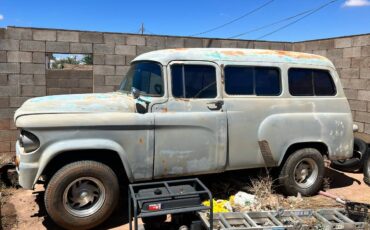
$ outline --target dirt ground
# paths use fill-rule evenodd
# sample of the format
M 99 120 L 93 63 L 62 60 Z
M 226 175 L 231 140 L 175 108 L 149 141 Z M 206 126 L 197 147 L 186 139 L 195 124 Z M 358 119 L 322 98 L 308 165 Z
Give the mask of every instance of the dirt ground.
M 2 225 L 4 229 L 26 229 L 30 230 L 37 229 L 59 229 L 46 214 L 43 203 L 44 190 L 42 185 L 38 185 L 34 191 L 19 189 L 2 189 L 2 207 L 1 211 L 2 219 Z M 345 173 L 327 168 L 326 177 L 329 178 L 330 184 L 329 192 L 331 193 L 353 201 L 370 203 L 370 187 L 363 182 L 363 175 L 354 173 Z M 127 202 L 122 201 L 119 209 L 113 215 L 100 229 L 109 229 L 124 230 L 128 229 L 127 206 Z M 313 197 L 305 198 L 303 204 L 300 208 L 338 207 L 341 207 L 332 200 L 322 196 L 318 195 Z M 214 190 L 217 186 L 229 187 L 223 192 L 229 193 L 232 189 L 232 184 L 225 185 L 222 181 L 222 177 L 226 178 L 230 178 L 229 174 L 224 175 L 210 176 L 199 178 Z

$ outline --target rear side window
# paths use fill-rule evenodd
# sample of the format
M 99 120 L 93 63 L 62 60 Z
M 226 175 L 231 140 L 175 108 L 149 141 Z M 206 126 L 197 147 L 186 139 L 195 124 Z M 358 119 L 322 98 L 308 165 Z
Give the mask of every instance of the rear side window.
M 189 65 L 175 64 L 171 66 L 172 84 L 172 93 L 174 97 L 181 98 L 215 98 L 217 95 L 216 72 L 215 67 L 207 65 Z
M 272 67 L 264 67 L 242 66 L 228 66 L 224 68 L 225 78 L 225 92 L 230 95 L 249 95 L 266 96 L 270 96 L 279 95 L 281 91 L 280 76 L 280 72 L 278 68 Z
M 329 71 L 325 70 L 309 69 L 291 68 L 288 73 L 289 85 L 289 91 L 291 95 L 296 96 L 330 96 L 336 94 L 336 89 L 332 78 Z

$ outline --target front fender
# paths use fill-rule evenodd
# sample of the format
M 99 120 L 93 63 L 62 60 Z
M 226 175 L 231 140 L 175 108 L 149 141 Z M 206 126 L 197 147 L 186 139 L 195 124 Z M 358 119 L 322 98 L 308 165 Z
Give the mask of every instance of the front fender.
M 55 157 L 63 152 L 77 150 L 100 149 L 109 150 L 117 152 L 124 166 L 126 174 L 130 182 L 134 181 L 133 180 L 133 174 L 128 161 L 127 155 L 123 147 L 116 142 L 111 140 L 103 139 L 92 138 L 90 139 L 81 139 L 65 140 L 53 143 L 46 148 L 43 152 L 39 161 L 39 167 L 35 178 L 34 185 L 37 181 L 37 180 L 41 175 L 43 171 L 51 160 Z

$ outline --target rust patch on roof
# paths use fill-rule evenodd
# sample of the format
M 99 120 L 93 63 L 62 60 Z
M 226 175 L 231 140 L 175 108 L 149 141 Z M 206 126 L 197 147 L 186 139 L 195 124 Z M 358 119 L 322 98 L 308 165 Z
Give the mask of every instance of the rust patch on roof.
M 225 55 L 234 56 L 240 56 L 245 55 L 245 52 L 240 50 L 222 50 L 221 53 Z
M 317 55 L 305 53 L 288 51 L 276 50 L 261 50 L 256 52 L 256 53 L 261 54 L 272 55 L 276 55 L 280 57 L 289 57 L 299 59 L 325 59 L 324 57 Z

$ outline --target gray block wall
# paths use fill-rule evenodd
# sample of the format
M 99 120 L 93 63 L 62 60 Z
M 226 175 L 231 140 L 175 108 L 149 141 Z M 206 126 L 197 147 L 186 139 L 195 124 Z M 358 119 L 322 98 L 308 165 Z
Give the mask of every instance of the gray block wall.
M 167 48 L 215 47 L 240 48 L 254 48 L 303 51 L 323 55 L 333 60 L 338 69 L 356 121 L 360 127 L 360 131 L 370 133 L 370 35 L 365 35 L 295 43 L 201 38 L 114 33 L 61 30 L 32 28 L 9 27 L 0 29 L 0 156 L 14 156 L 14 144 L 18 134 L 12 120 L 15 110 L 26 100 L 32 97 L 64 93 L 87 92 L 107 92 L 116 90 L 123 76 L 127 73 L 130 61 L 138 55 L 149 51 Z M 78 77 L 78 81 L 72 77 L 71 72 L 54 72 L 46 68 L 46 53 L 93 54 L 93 68 L 92 73 Z

